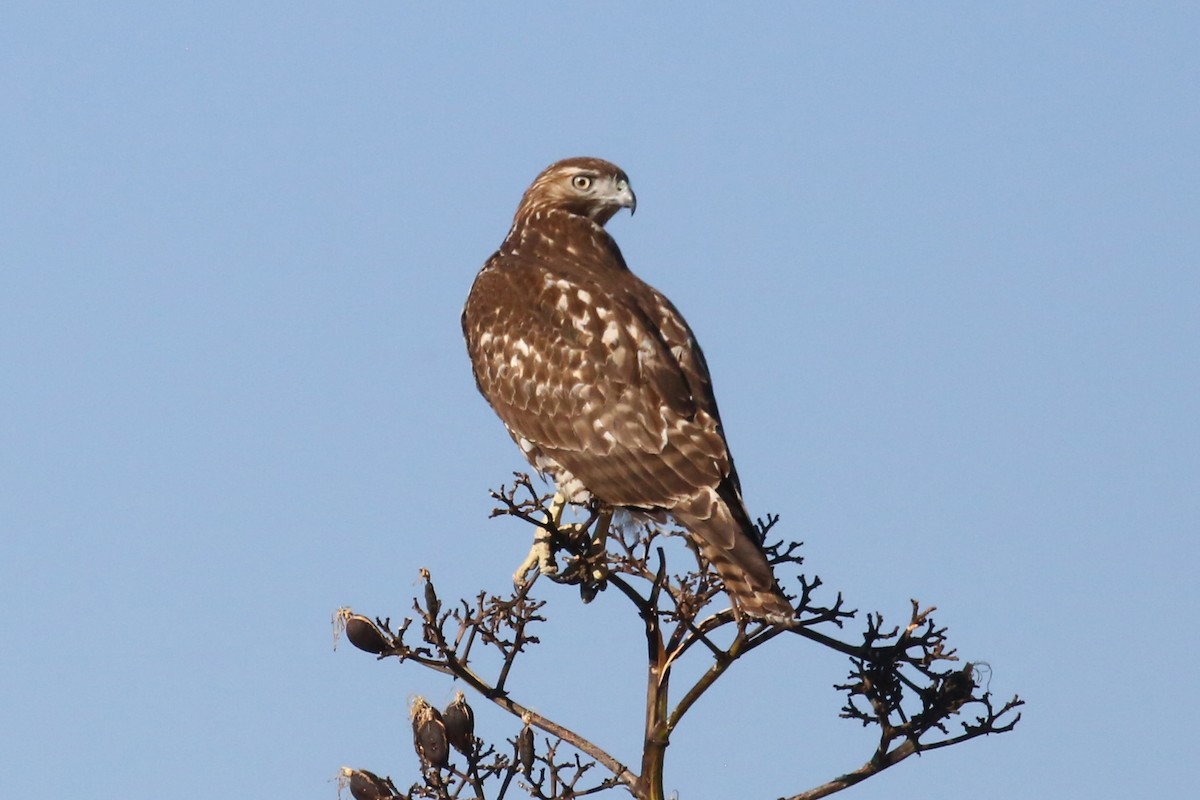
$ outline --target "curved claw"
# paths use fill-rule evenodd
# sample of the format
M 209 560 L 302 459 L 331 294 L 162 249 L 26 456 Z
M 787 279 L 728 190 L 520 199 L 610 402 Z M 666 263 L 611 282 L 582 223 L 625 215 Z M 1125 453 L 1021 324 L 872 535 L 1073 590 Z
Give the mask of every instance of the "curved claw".
M 522 588 L 530 582 L 526 577 L 536 568 L 541 575 L 553 576 L 558 573 L 558 567 L 554 559 L 552 540 L 558 528 L 566 502 L 565 496 L 557 490 L 547 511 L 547 518 L 545 524 L 537 529 L 531 549 L 514 574 L 513 579 L 515 587 Z
M 537 574 L 553 577 L 558 573 L 558 567 L 555 561 L 551 542 L 553 534 L 548 528 L 539 527 L 535 535 L 533 544 L 525 559 L 520 564 L 513 576 L 514 586 L 522 588 L 532 581 L 528 577 L 536 568 Z
M 514 574 L 513 581 L 516 588 L 523 588 L 540 574 L 558 582 L 579 584 L 586 603 L 591 600 L 597 591 L 605 587 L 607 575 L 602 556 L 598 565 L 591 555 L 565 573 L 561 573 L 555 560 L 553 542 L 556 534 L 578 535 L 586 530 L 586 524 L 562 525 L 561 520 L 567 500 L 560 492 L 556 492 L 548 509 L 546 523 L 537 528 L 531 549 Z M 612 510 L 605 510 L 600 513 L 589 550 L 591 554 L 603 553 L 612 517 Z M 579 567 L 591 574 L 581 575 Z M 591 570 L 586 569 L 587 562 L 592 562 Z

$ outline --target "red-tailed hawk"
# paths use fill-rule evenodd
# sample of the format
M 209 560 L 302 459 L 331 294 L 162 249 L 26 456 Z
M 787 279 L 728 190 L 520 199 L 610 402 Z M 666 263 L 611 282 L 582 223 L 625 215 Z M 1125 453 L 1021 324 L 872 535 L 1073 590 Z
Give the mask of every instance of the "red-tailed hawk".
M 624 171 L 596 158 L 571 158 L 548 166 L 525 192 L 507 237 L 476 276 L 462 315 L 463 330 L 478 387 L 534 468 L 552 477 L 561 496 L 576 504 L 596 499 L 605 507 L 668 513 L 690 533 L 701 554 L 716 568 L 737 608 L 749 616 L 781 624 L 791 621 L 795 613 L 777 586 L 742 499 L 739 482 L 723 432 L 705 358 L 684 318 L 662 294 L 632 274 L 604 225 L 621 207 L 633 211 L 637 201 Z

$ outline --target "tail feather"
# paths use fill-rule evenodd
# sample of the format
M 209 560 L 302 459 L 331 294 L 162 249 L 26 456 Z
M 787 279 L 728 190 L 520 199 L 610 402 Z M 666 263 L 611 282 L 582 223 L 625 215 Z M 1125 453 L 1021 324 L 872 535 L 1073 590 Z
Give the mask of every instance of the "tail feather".
M 715 492 L 708 492 L 688 504 L 688 508 L 676 508 L 673 512 L 676 521 L 689 531 L 701 555 L 712 564 L 723 582 L 736 609 L 750 617 L 785 626 L 795 622 L 795 611 L 778 586 L 749 517 L 736 496 L 728 501 Z

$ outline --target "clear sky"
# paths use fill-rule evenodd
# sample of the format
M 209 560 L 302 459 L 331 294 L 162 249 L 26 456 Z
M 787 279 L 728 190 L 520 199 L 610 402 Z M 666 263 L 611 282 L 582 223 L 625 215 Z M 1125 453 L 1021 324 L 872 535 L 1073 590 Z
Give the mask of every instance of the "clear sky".
M 404 723 L 407 697 L 420 691 L 440 706 L 454 691 L 449 680 L 330 645 L 329 614 L 339 606 L 400 618 L 428 566 L 446 596 L 502 588 L 529 543 L 522 525 L 488 520 L 488 490 L 524 464 L 471 381 L 457 318 L 474 273 L 503 237 L 522 190 L 544 165 L 571 154 L 608 157 L 631 175 L 639 211 L 609 224 L 633 269 L 677 302 L 704 345 L 751 511 L 781 513 L 780 532 L 805 541 L 809 567 L 856 606 L 901 621 L 911 596 L 936 606 L 963 658 L 991 663 L 993 692 L 1029 700 L 1018 731 L 915 758 L 843 797 L 1182 797 L 1194 790 L 1197 534 L 1200 522 L 1200 10 L 1192 3 L 751 4 L 736 12 L 712 4 L 102 3 L 6 2 L 0 15 L 0 795 L 115 797 L 335 797 L 332 777 L 343 763 L 411 781 L 416 770 Z M 676 734 L 666 782 L 684 798 L 773 798 L 805 789 L 863 762 L 872 734 L 837 717 L 845 662 L 797 643 L 782 644 L 731 674 Z M 611 592 L 584 608 L 570 588 L 546 589 L 554 620 L 514 685 L 519 696 L 630 760 L 636 754 L 642 692 L 637 625 Z M 476 703 L 484 734 L 511 735 L 513 723 Z M 597 628 L 632 647 L 597 647 Z

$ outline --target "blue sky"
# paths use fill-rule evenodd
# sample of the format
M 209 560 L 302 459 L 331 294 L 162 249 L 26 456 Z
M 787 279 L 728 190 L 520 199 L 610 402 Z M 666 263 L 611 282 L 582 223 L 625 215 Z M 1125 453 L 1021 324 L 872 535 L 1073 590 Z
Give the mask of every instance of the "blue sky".
M 457 318 L 474 273 L 503 237 L 523 188 L 544 165 L 571 154 L 608 157 L 630 173 L 640 209 L 609 224 L 633 269 L 677 302 L 705 347 L 751 511 L 782 514 L 781 532 L 805 541 L 809 567 L 856 605 L 900 621 L 912 596 L 937 607 L 964 659 L 989 661 L 996 695 L 1019 693 L 1030 703 L 1016 732 L 915 758 L 843 797 L 1184 796 L 1195 749 L 1195 570 L 1200 512 L 1200 101 L 1200 14 L 1192 3 L 772 4 L 741 9 L 636 3 L 463 6 L 12 2 L 0 12 L 0 454 L 0 718 L 0 792 L 12 798 L 43 794 L 49 777 L 91 797 L 335 797 L 331 778 L 344 763 L 411 781 L 416 766 L 402 722 L 409 695 L 449 700 L 450 682 L 330 644 L 328 617 L 337 606 L 401 617 L 428 566 L 445 596 L 502 588 L 528 543 L 522 526 L 487 520 L 488 492 L 523 462 L 472 385 Z M 843 660 L 789 642 L 738 668 L 696 710 L 674 740 L 667 783 L 684 797 L 780 797 L 860 765 L 871 735 L 837 716 Z M 514 687 L 528 701 L 630 760 L 636 751 L 641 691 L 636 621 L 608 594 L 582 608 L 571 589 L 547 588 L 553 619 Z M 485 734 L 511 735 L 513 725 L 477 704 Z M 594 642 L 597 627 L 632 647 L 628 657 Z

